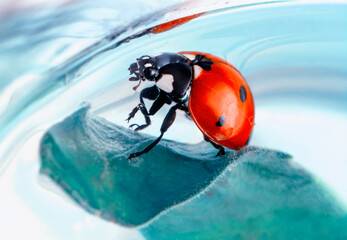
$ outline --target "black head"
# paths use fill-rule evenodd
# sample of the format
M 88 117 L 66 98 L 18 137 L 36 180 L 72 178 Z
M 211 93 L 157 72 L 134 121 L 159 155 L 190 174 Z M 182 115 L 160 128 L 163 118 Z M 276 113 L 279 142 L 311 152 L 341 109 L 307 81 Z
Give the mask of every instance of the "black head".
M 130 74 L 135 74 L 135 77 L 133 77 L 129 78 L 129 81 L 140 81 L 138 85 L 134 88 L 134 90 L 140 85 L 141 81 L 149 80 L 150 81 L 154 81 L 155 79 L 159 74 L 159 73 L 155 59 L 155 58 L 146 55 L 136 59 L 137 60 L 134 64 L 133 62 L 128 69 L 130 72 Z

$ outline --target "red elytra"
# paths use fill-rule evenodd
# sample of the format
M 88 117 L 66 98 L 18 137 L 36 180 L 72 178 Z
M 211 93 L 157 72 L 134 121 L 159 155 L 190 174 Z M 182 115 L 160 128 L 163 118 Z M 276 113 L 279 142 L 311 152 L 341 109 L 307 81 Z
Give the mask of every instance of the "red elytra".
M 211 70 L 207 71 L 195 68 L 195 75 L 192 84 L 189 100 L 189 111 L 195 123 L 198 127 L 208 138 L 221 145 L 236 150 L 246 145 L 254 125 L 254 104 L 252 94 L 247 83 L 239 71 L 233 66 L 224 60 L 220 58 L 210 54 L 198 52 L 180 52 L 178 53 L 187 56 L 195 56 L 201 54 L 212 60 Z M 201 71 L 199 74 L 197 70 Z

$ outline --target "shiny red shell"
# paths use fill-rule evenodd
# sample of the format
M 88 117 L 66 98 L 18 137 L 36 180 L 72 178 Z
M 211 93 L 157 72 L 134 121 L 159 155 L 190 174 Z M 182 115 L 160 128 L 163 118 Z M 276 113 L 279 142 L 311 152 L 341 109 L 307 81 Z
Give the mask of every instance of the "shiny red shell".
M 254 123 L 254 104 L 252 94 L 247 83 L 239 71 L 233 66 L 224 60 L 220 58 L 210 54 L 198 52 L 180 52 L 178 53 L 189 58 L 198 54 L 201 54 L 212 60 L 211 71 L 203 70 L 197 66 L 194 67 L 194 77 L 189 99 L 189 111 L 195 123 L 201 131 L 211 140 L 223 146 L 236 150 L 246 145 L 251 133 Z

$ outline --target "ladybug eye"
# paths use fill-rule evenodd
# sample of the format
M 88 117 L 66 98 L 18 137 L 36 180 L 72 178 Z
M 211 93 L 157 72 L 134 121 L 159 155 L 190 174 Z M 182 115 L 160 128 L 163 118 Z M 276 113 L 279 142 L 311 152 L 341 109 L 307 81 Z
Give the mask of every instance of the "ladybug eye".
M 157 78 L 158 73 L 156 69 L 152 67 L 149 67 L 144 69 L 144 74 L 145 78 L 149 80 L 153 80 L 156 76 Z

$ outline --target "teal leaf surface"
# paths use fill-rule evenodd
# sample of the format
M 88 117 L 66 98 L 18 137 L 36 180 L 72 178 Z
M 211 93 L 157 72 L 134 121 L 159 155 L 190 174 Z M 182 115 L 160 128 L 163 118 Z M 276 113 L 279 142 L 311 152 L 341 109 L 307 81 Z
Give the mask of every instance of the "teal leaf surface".
M 145 223 L 163 211 L 196 195 L 206 188 L 230 163 L 230 158 L 215 158 L 216 150 L 204 143 L 196 145 L 184 144 L 166 140 L 162 140 L 152 151 L 137 158 L 130 163 L 127 159 L 130 153 L 143 149 L 149 142 L 153 141 L 153 137 L 132 131 L 109 122 L 88 112 L 88 107 L 84 107 L 61 122 L 50 128 L 43 138 L 41 144 L 41 173 L 46 174 L 63 188 L 78 204 L 90 212 L 99 215 L 108 220 L 128 226 L 137 226 Z
M 288 240 L 347 239 L 347 216 L 346 211 L 331 193 L 318 181 L 312 175 L 292 161 L 287 154 L 263 149 L 254 148 L 240 154 L 237 162 L 231 164 L 211 186 L 197 197 L 184 204 L 176 207 L 155 219 L 140 230 L 147 240 L 155 239 L 166 240 L 189 240 L 193 239 L 206 240 L 214 239 L 225 240 L 239 240 L 248 239 L 267 240 L 275 239 Z
M 325 186 L 292 160 L 290 155 L 281 152 L 253 147 L 248 147 L 239 152 L 227 151 L 227 157 L 215 158 L 216 150 L 207 143 L 191 145 L 167 140 L 162 140 L 154 149 L 131 162 L 127 160 L 129 154 L 140 150 L 155 138 L 150 136 L 132 131 L 109 122 L 88 112 L 89 107 L 84 107 L 61 122 L 51 127 L 44 136 L 41 143 L 41 173 L 46 174 L 65 190 L 67 194 L 86 210 L 107 220 L 131 227 L 139 227 L 140 231 L 146 239 L 181 239 L 294 239 L 347 239 L 347 212 Z

